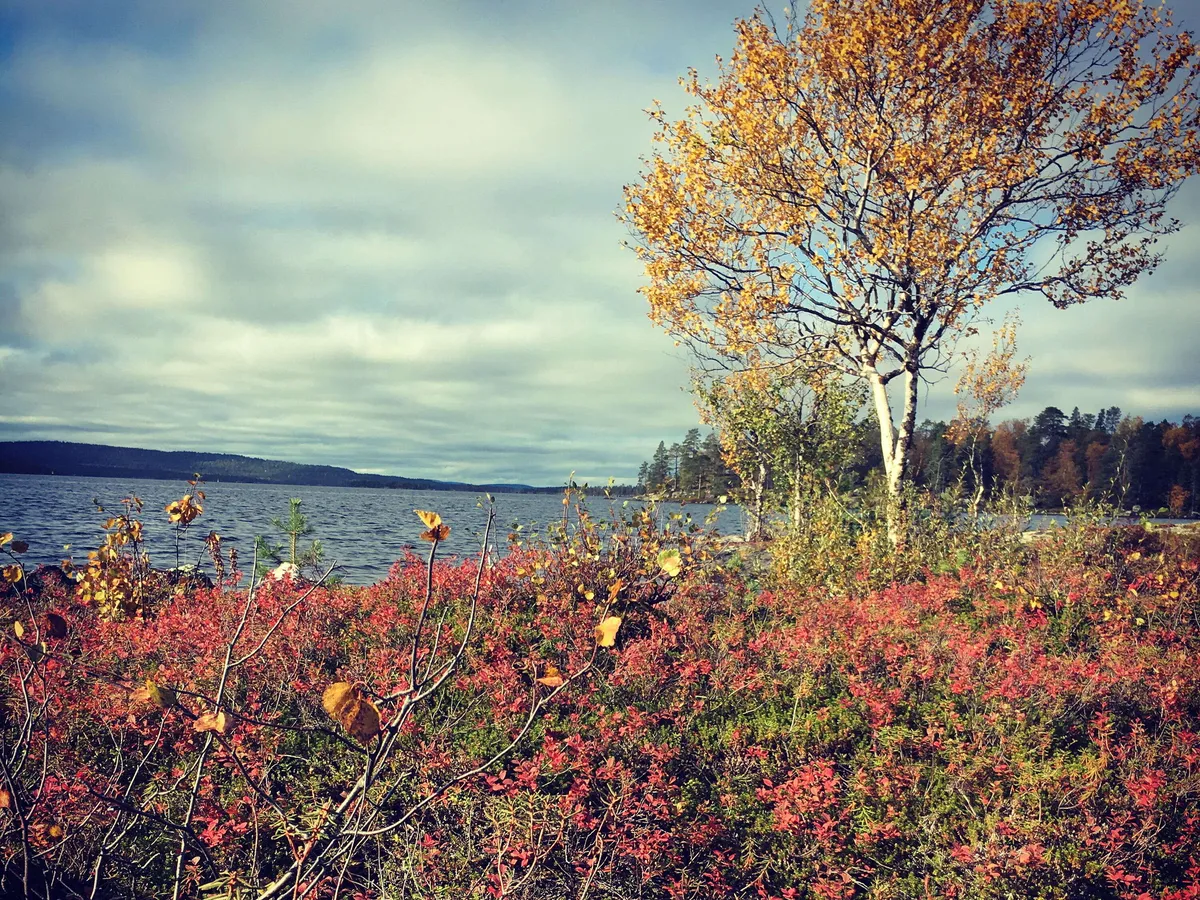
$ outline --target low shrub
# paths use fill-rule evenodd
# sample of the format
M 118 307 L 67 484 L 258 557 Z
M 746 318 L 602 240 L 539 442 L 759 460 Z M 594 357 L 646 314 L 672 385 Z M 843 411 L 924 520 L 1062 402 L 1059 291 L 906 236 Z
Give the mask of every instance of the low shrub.
M 528 541 L 491 566 L 405 558 L 377 586 L 331 588 L 284 579 L 243 589 L 236 580 L 167 597 L 152 614 L 109 622 L 73 591 L 9 597 L 9 621 L 0 651 L 4 717 L 0 722 L 0 889 L 64 896 L 133 897 L 189 896 L 830 898 L 897 897 L 1194 898 L 1200 896 L 1200 616 L 1195 548 L 1159 535 L 1089 526 L 1010 553 L 949 553 L 905 579 L 886 583 L 875 570 L 846 587 L 794 581 L 757 589 L 714 557 L 711 538 L 639 519 L 598 524 L 586 518 L 551 541 Z M 379 710 L 378 731 L 359 741 L 345 729 L 351 702 Z M 613 615 L 620 618 L 611 642 L 595 626 Z M 335 723 L 326 690 L 341 683 Z

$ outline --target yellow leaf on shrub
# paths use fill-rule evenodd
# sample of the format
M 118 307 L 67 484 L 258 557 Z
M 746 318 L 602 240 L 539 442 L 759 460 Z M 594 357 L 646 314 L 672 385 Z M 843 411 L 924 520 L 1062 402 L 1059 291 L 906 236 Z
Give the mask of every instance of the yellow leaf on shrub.
M 603 647 L 613 647 L 615 644 L 616 636 L 622 622 L 621 617 L 615 616 L 610 616 L 601 622 L 595 629 L 595 636 L 598 646 Z
M 538 683 L 552 688 L 556 688 L 562 686 L 564 681 L 558 668 L 553 665 L 547 665 L 546 671 L 544 675 L 536 680 Z
M 0 548 L 12 541 L 14 536 L 11 531 L 0 535 Z
M 662 571 L 670 577 L 676 577 L 680 574 L 682 562 L 680 552 L 676 549 L 662 550 L 658 555 L 657 562 Z
M 330 718 L 339 719 L 343 706 L 352 700 L 356 692 L 352 684 L 345 682 L 337 682 L 328 686 L 323 693 L 323 706 Z
M 442 522 L 440 515 L 435 512 L 416 509 L 414 511 L 422 521 L 428 529 L 436 529 Z
M 18 639 L 23 638 L 25 632 L 25 628 L 22 622 L 18 621 L 14 621 L 13 625 L 13 629 Z
M 3 567 L 2 572 L 3 578 L 10 583 L 15 583 L 22 579 L 22 570 L 20 564 L 15 564 Z

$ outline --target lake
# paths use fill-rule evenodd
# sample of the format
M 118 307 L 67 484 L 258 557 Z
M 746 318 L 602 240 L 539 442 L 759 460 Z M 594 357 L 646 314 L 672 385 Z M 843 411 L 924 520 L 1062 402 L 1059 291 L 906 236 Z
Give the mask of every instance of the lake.
M 181 563 L 195 563 L 204 554 L 203 539 L 212 530 L 221 535 L 226 547 L 238 547 L 242 569 L 249 569 L 256 534 L 280 544 L 286 541 L 271 525 L 272 518 L 287 519 L 290 497 L 302 498 L 301 510 L 314 530 L 301 546 L 316 538 L 324 544 L 326 560 L 337 561 L 344 582 L 366 585 L 382 579 L 408 546 L 424 554 L 429 546 L 418 538 L 423 528 L 413 509 L 437 511 L 452 530 L 440 553 L 470 557 L 479 551 L 487 515 L 479 504 L 483 492 L 425 491 L 220 482 L 204 484 L 204 512 L 191 526 L 182 542 Z M 142 518 L 151 563 L 160 569 L 175 566 L 175 536 L 162 507 L 188 491 L 186 483 L 158 480 L 0 474 L 0 533 L 11 531 L 30 548 L 24 558 L 30 563 L 56 564 L 69 555 L 80 565 L 102 541 L 104 520 L 122 511 L 121 499 L 134 493 L 144 501 Z M 562 494 L 495 494 L 497 533 L 492 543 L 503 548 L 511 527 L 540 528 L 562 517 Z M 701 524 L 715 507 L 705 504 L 659 503 L 656 510 L 664 517 L 682 511 Z M 744 528 L 741 509 L 731 506 L 716 514 L 715 528 L 722 533 L 738 533 Z M 599 490 L 584 505 L 596 518 L 610 516 L 610 504 Z M 611 505 L 619 514 L 625 500 L 615 499 Z M 630 510 L 644 504 L 630 500 Z

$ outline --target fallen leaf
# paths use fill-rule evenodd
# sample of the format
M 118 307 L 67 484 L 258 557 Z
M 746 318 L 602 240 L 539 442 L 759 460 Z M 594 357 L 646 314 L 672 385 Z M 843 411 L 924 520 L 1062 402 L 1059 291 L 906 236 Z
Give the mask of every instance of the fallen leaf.
M 561 687 L 564 683 L 564 680 L 559 669 L 553 665 L 547 665 L 545 674 L 541 677 L 537 679 L 537 683 L 553 688 Z

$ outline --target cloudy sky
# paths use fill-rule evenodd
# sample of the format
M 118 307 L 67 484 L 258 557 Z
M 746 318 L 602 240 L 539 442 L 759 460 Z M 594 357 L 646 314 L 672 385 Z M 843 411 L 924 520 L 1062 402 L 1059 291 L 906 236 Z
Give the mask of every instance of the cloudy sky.
M 631 480 L 660 439 L 677 440 L 698 420 L 685 386 L 689 361 L 647 318 L 637 265 L 616 215 L 623 184 L 635 179 L 651 133 L 643 110 L 654 99 L 679 101 L 678 74 L 731 49 L 733 18 L 751 12 L 753 3 L 613 0 L 573 3 L 376 0 L 0 0 L 0 439 L 65 439 L 157 448 L 214 450 L 434 478 L 556 484 L 574 469 L 580 478 Z M 1177 199 L 1175 212 L 1188 226 L 1168 243 L 1168 262 L 1120 304 L 1097 302 L 1067 311 L 1025 306 L 1020 350 L 1033 358 L 1029 381 L 1010 414 L 1027 417 L 1049 404 L 1089 411 L 1113 405 L 1150 417 L 1200 415 L 1200 185 L 1193 184 Z M 953 407 L 948 382 L 928 389 L 923 415 L 946 417 Z M 1200 26 L 1198 0 L 1174 4 L 1185 27 Z

